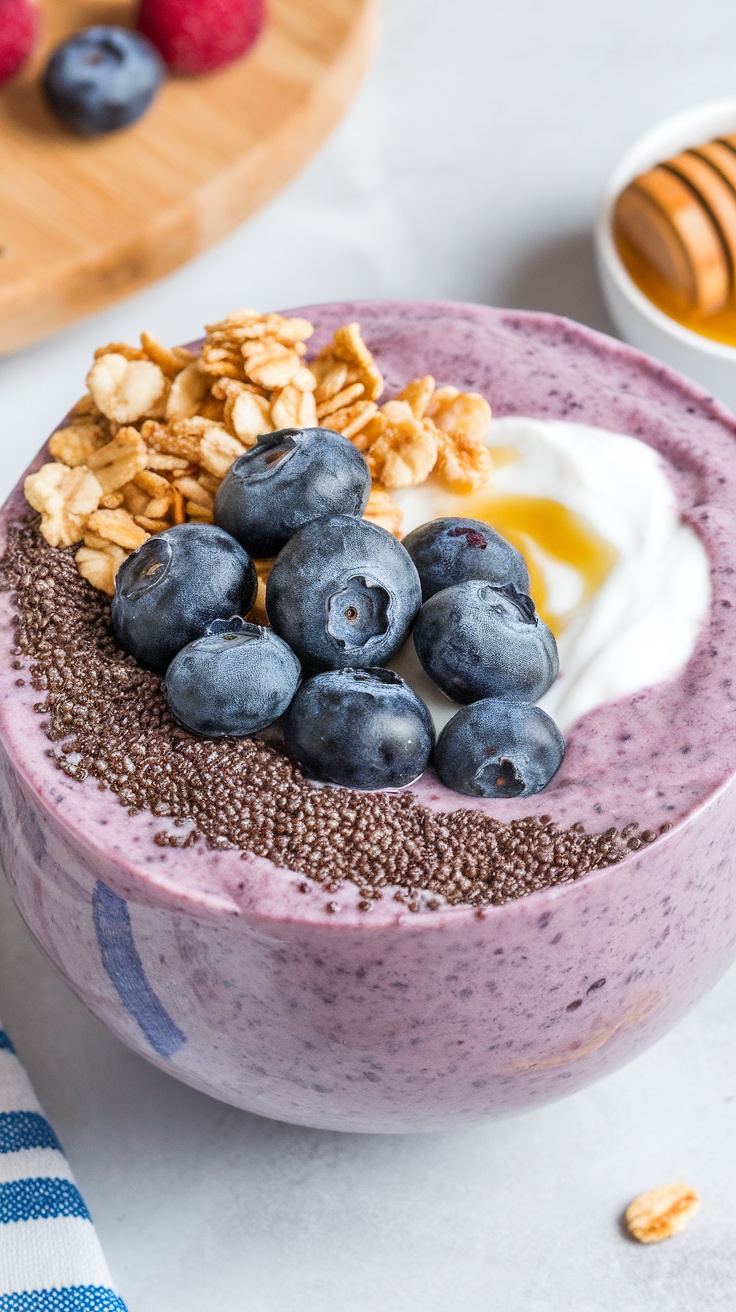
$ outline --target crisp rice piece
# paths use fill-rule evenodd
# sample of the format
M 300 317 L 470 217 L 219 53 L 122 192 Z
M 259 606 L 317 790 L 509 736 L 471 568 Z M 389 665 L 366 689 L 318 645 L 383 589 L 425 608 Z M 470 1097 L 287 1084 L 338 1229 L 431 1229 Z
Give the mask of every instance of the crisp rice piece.
M 148 333 L 144 332 L 141 335 L 141 344 L 146 357 L 156 364 L 168 379 L 174 380 L 181 371 L 195 359 L 193 353 L 185 348 L 168 348 Z
M 182 473 L 189 467 L 191 463 L 188 458 L 157 451 L 149 451 L 147 459 L 147 468 L 150 470 L 165 471 L 175 473 Z
M 121 547 L 108 541 L 102 548 L 85 545 L 79 548 L 75 555 L 75 564 L 80 574 L 95 588 L 112 596 L 115 591 L 115 577 L 118 569 L 125 559 L 127 554 Z
M 244 381 L 245 377 L 245 367 L 243 358 L 239 351 L 218 346 L 208 341 L 203 347 L 199 361 L 200 367 L 214 378 L 229 378 Z
M 407 401 L 393 400 L 381 407 L 380 416 L 382 431 L 367 449 L 366 456 L 372 475 L 388 489 L 416 486 L 425 481 L 437 462 L 438 450 L 437 437 L 432 425 L 416 419 Z
M 151 499 L 146 508 L 145 515 L 148 519 L 155 520 L 162 520 L 168 515 L 173 503 L 173 489 L 170 488 L 166 495 Z
M 293 382 L 280 391 L 274 392 L 271 407 L 271 422 L 268 429 L 277 430 L 290 427 L 315 427 L 318 421 L 313 392 L 301 391 Z
M 210 394 L 204 400 L 199 408 L 199 416 L 214 422 L 224 424 L 224 402 L 217 399 Z
M 121 490 L 104 494 L 100 501 L 100 508 L 111 509 L 115 509 L 124 504 L 124 496 Z
M 145 421 L 141 429 L 141 434 L 145 442 L 156 451 L 168 456 L 177 457 L 180 462 L 179 468 L 183 468 L 190 463 L 199 463 L 201 438 L 206 422 L 197 417 L 187 420 L 176 420 L 166 425 L 154 420 Z M 149 454 L 147 464 L 150 469 L 176 468 L 176 466 L 155 461 Z
M 317 425 L 317 418 L 316 407 L 313 392 L 306 391 L 301 393 L 297 421 L 298 427 L 313 427 Z
M 191 477 L 187 477 L 176 480 L 174 485 L 185 498 L 202 506 L 203 508 L 211 510 L 214 504 L 214 498 L 212 494 L 204 489 L 198 481 Z
M 209 523 L 213 523 L 213 516 L 212 512 L 195 502 L 187 501 L 185 505 L 186 512 L 190 519 L 196 522 Z
M 311 366 L 316 381 L 315 399 L 318 406 L 333 397 L 344 389 L 347 380 L 348 366 L 345 361 L 335 361 L 331 358 L 326 363 L 325 371 L 323 371 L 318 358 Z
M 460 395 L 460 390 L 454 386 L 447 385 L 439 388 L 435 388 L 428 411 L 430 418 L 439 409 L 453 399 Z
M 389 493 L 380 483 L 374 482 L 369 497 L 363 517 L 373 523 L 378 525 L 399 538 L 401 537 L 401 528 L 403 520 L 403 510 L 394 502 Z
M 345 361 L 349 367 L 348 381 L 358 380 L 363 382 L 367 399 L 378 400 L 383 390 L 383 379 L 368 348 L 362 338 L 359 324 L 354 322 L 343 326 L 336 331 L 329 349 L 335 359 Z M 355 379 L 350 377 L 351 373 L 355 375 Z
M 49 452 L 55 458 L 70 467 L 86 464 L 89 456 L 109 440 L 104 425 L 90 419 L 86 421 L 81 420 L 56 430 L 49 441 Z
M 436 469 L 437 477 L 452 491 L 459 494 L 467 494 L 487 486 L 491 478 L 493 466 L 492 456 L 488 448 L 458 432 L 448 434 L 437 431 L 438 451 Z
M 151 500 L 150 496 L 132 480 L 121 489 L 123 500 L 122 504 L 127 511 L 134 517 L 145 512 Z
M 159 367 L 148 360 L 128 359 L 120 353 L 110 352 L 100 356 L 87 374 L 87 383 L 94 401 L 104 415 L 120 424 L 131 424 L 145 417 L 151 416 L 164 401 L 168 387 L 167 380 Z
M 678 1182 L 653 1189 L 642 1194 L 632 1201 L 626 1210 L 625 1219 L 628 1230 L 641 1244 L 657 1243 L 682 1231 L 701 1207 L 701 1200 L 697 1190 Z
M 319 420 L 323 420 L 331 414 L 348 406 L 364 396 L 365 389 L 363 383 L 357 382 L 343 388 L 332 396 L 322 401 L 316 405 L 316 412 Z
M 215 380 L 212 385 L 211 393 L 212 397 L 223 402 L 227 401 L 229 397 L 239 395 L 244 390 L 267 401 L 271 398 L 272 392 L 252 382 L 222 377 Z
M 97 535 L 130 551 L 135 550 L 147 540 L 149 534 L 138 526 L 130 514 L 125 509 L 107 510 L 101 510 L 94 511 L 89 517 L 87 524 L 89 529 Z
M 427 408 L 427 413 L 440 431 L 452 434 L 461 433 L 467 440 L 481 444 L 486 442 L 491 424 L 491 409 L 484 397 L 476 393 L 461 393 L 453 388 L 444 388 L 436 390 Z
M 270 419 L 269 428 L 275 431 L 281 429 L 300 426 L 299 421 L 299 414 L 301 401 L 304 394 L 294 384 L 289 384 L 281 390 L 274 392 L 270 410 Z
M 357 383 L 362 384 L 365 400 L 377 400 L 383 389 L 383 380 L 363 342 L 357 325 L 347 325 L 344 329 L 340 329 L 332 340 L 309 365 L 316 382 L 315 393 L 318 401 L 326 400 L 335 392 Z
M 137 487 L 147 493 L 149 497 L 158 497 L 165 496 L 171 492 L 171 485 L 168 480 L 161 475 L 146 467 L 145 469 L 136 474 L 133 480 Z
M 376 415 L 378 408 L 374 401 L 362 400 L 329 415 L 329 428 L 340 433 L 347 438 L 354 440 L 372 419 Z
M 426 415 L 435 390 L 435 379 L 428 375 L 416 379 L 409 383 L 398 395 L 397 399 L 406 402 L 410 407 L 416 419 L 423 419 Z
M 292 379 L 292 384 L 297 387 L 300 391 L 314 393 L 316 389 L 316 380 L 310 368 L 302 362 L 299 368 Z
M 103 356 L 109 354 L 119 354 L 129 361 L 144 360 L 148 358 L 144 349 L 121 342 L 111 342 L 104 346 L 97 348 L 94 353 L 94 359 L 97 360 Z
M 222 479 L 205 471 L 201 470 L 196 475 L 197 481 L 201 487 L 208 491 L 214 496 L 220 486 Z
M 438 431 L 438 445 L 437 476 L 454 492 L 464 494 L 477 490 L 488 483 L 492 470 L 492 459 L 486 444 L 491 422 L 491 409 L 484 397 L 476 393 L 462 393 L 452 386 L 435 390 L 427 407 L 427 415 Z
M 246 325 L 252 321 L 261 321 L 264 317 L 258 310 L 251 308 L 242 308 L 229 314 L 224 319 L 215 323 L 205 325 L 205 330 L 208 336 L 229 335 L 232 330 L 241 325 Z
M 300 317 L 292 317 L 274 316 L 279 321 L 275 331 L 271 329 L 278 340 L 284 344 L 293 345 L 297 348 L 311 338 L 314 332 L 314 328 L 310 321 Z
M 97 477 L 105 495 L 120 489 L 146 467 L 147 457 L 146 445 L 140 433 L 133 426 L 127 426 L 120 429 L 113 440 L 90 454 L 87 463 Z
M 216 477 L 223 478 L 234 461 L 245 452 L 245 447 L 222 427 L 214 424 L 209 424 L 202 438 L 200 445 L 200 457 L 199 462 L 205 470 Z
M 270 337 L 284 345 L 295 346 L 304 342 L 313 334 L 314 328 L 308 320 L 297 318 L 287 318 L 273 313 L 263 315 L 254 310 L 243 310 L 227 316 L 225 320 L 207 327 L 208 336 L 215 342 L 241 343 L 248 340 Z
M 133 480 L 125 485 L 121 490 L 125 508 L 133 517 L 144 513 L 150 501 L 150 495 Z M 147 473 L 150 471 L 143 471 Z
M 173 492 L 172 517 L 174 525 L 182 524 L 186 522 L 186 518 L 185 499 L 179 490 L 174 487 Z
M 179 372 L 173 380 L 166 404 L 166 420 L 190 418 L 200 413 L 201 407 L 208 395 L 212 381 L 211 377 L 201 368 L 198 362 L 192 362 Z
M 273 427 L 268 399 L 247 388 L 232 382 L 224 407 L 225 424 L 230 434 L 238 439 L 246 448 L 253 445 L 259 435 L 271 431 Z
M 154 535 L 166 530 L 171 526 L 168 520 L 139 515 L 135 517 L 135 523 L 149 534 Z
M 302 364 L 299 356 L 291 349 L 272 339 L 261 339 L 254 342 L 244 343 L 242 350 L 246 375 L 253 382 L 267 389 L 283 388 L 293 380 L 301 371 L 308 372 Z
M 51 547 L 69 547 L 81 540 L 89 517 L 98 507 L 103 491 L 95 475 L 84 466 L 71 469 L 60 463 L 52 462 L 42 466 L 38 471 L 27 476 L 24 483 L 25 496 L 30 505 L 41 513 L 41 533 Z

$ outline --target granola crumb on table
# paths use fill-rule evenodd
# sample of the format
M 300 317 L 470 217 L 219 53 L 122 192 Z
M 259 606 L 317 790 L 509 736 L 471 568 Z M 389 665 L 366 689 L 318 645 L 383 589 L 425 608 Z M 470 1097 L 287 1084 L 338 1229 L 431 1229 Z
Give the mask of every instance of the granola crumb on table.
M 630 1202 L 625 1214 L 625 1221 L 630 1234 L 642 1244 L 656 1243 L 671 1237 L 683 1230 L 693 1216 L 701 1209 L 701 1199 L 697 1190 L 679 1182 L 651 1189 Z
M 327 427 L 347 437 L 365 456 L 374 482 L 364 517 L 401 537 L 402 514 L 390 492 L 422 483 L 431 475 L 454 492 L 469 492 L 488 483 L 492 465 L 486 442 L 492 414 L 484 397 L 449 386 L 437 388 L 431 375 L 410 381 L 398 396 L 379 405 L 384 383 L 356 322 L 342 326 L 311 362 L 305 358 L 313 327 L 307 320 L 242 310 L 210 326 L 198 356 L 186 348 L 168 348 L 143 332 L 140 348 L 113 342 L 97 350 L 87 378 L 88 391 L 49 441 L 50 461 L 25 479 L 25 498 L 41 515 L 41 533 L 52 547 L 78 546 L 74 559 L 80 574 L 98 590 L 113 595 L 117 570 L 125 558 L 152 535 L 187 521 L 211 523 L 216 490 L 233 462 L 266 433 L 287 427 Z M 251 615 L 264 623 L 263 595 L 270 562 L 256 562 L 260 591 Z

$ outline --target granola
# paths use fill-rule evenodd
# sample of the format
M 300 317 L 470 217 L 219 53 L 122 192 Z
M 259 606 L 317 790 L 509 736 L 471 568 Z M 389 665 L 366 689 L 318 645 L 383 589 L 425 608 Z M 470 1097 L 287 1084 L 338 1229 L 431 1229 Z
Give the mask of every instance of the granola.
M 650 1190 L 637 1197 L 628 1207 L 625 1214 L 626 1225 L 633 1237 L 642 1243 L 655 1243 L 670 1237 L 684 1229 L 692 1217 L 700 1210 L 701 1202 L 698 1191 L 679 1182 Z
M 310 362 L 306 347 L 314 328 L 307 320 L 245 309 L 209 326 L 200 351 L 167 347 L 145 332 L 138 347 L 114 341 L 98 349 L 87 378 L 88 391 L 49 441 L 51 461 L 25 479 L 26 500 L 41 514 L 41 532 L 52 547 L 78 546 L 75 558 L 79 572 L 96 588 L 112 595 L 119 564 L 149 536 L 186 521 L 212 523 L 215 493 L 232 463 L 264 434 L 283 428 L 324 426 L 342 434 L 364 454 L 374 481 L 364 517 L 401 537 L 402 512 L 390 493 L 424 482 L 430 475 L 452 491 L 468 492 L 487 483 L 492 469 L 486 441 L 492 413 L 484 397 L 448 386 L 438 388 L 430 375 L 410 381 L 397 397 L 380 404 L 384 381 L 357 323 L 344 324 Z M 259 592 L 253 616 L 264 621 L 263 595 L 270 562 L 258 562 Z

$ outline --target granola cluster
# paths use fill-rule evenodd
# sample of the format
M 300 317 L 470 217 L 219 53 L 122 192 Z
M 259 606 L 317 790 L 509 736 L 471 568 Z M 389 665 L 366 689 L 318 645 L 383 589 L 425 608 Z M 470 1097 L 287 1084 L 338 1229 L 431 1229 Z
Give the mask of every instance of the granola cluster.
M 468 492 L 487 483 L 492 467 L 486 441 L 492 412 L 484 397 L 448 386 L 437 388 L 431 376 L 414 380 L 394 399 L 379 405 L 384 381 L 356 323 L 346 324 L 311 362 L 305 358 L 313 327 L 307 320 L 242 310 L 209 327 L 199 355 L 183 348 L 169 349 L 144 332 L 139 348 L 116 342 L 99 349 L 87 377 L 88 391 L 49 442 L 53 460 L 25 479 L 25 497 L 41 515 L 41 533 L 54 548 L 80 544 L 75 556 L 78 571 L 96 588 L 112 596 L 119 564 L 151 535 L 187 521 L 211 522 L 215 493 L 232 463 L 265 433 L 288 427 L 323 426 L 345 435 L 366 457 L 374 483 L 364 517 L 400 536 L 402 515 L 390 492 L 418 484 L 432 474 L 453 491 Z M 263 600 L 270 562 L 256 562 L 260 585 L 253 618 L 265 619 Z

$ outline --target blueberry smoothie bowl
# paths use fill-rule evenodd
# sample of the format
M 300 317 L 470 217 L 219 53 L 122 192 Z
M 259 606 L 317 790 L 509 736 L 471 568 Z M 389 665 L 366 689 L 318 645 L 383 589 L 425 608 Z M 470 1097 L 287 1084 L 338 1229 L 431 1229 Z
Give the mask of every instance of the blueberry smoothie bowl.
M 524 1109 L 587 1085 L 656 1041 L 717 979 L 735 956 L 736 420 L 683 379 L 619 343 L 558 317 L 457 304 L 380 302 L 314 306 L 280 315 L 244 311 L 208 328 L 204 342 L 170 350 L 143 333 L 140 348 L 113 343 L 97 352 L 82 398 L 5 504 L 0 582 L 0 857 L 19 909 L 33 935 L 78 997 L 129 1047 L 196 1088 L 261 1115 L 316 1127 L 372 1132 L 421 1131 Z

